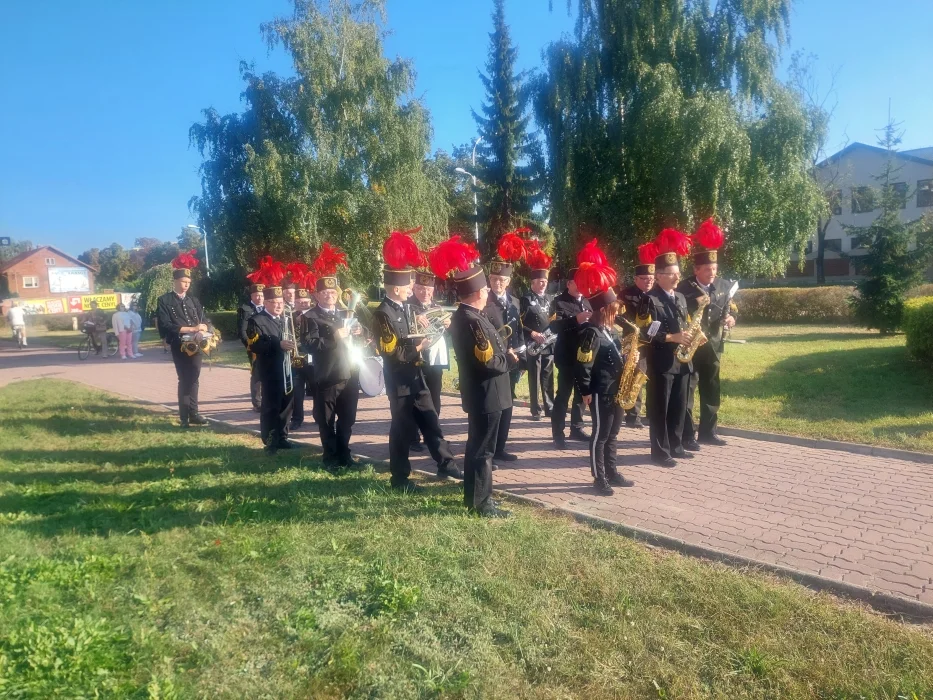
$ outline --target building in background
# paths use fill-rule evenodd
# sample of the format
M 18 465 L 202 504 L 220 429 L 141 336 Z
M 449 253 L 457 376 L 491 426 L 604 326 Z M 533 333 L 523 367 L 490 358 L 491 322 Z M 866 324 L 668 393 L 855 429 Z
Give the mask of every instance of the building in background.
M 42 246 L 22 253 L 0 265 L 0 275 L 3 279 L 5 290 L 4 297 L 11 297 L 23 301 L 26 306 L 31 304 L 41 306 L 44 300 L 94 295 L 96 269 L 52 246 Z M 3 309 L 9 307 L 9 300 L 4 298 Z M 55 313 L 57 309 L 42 312 Z

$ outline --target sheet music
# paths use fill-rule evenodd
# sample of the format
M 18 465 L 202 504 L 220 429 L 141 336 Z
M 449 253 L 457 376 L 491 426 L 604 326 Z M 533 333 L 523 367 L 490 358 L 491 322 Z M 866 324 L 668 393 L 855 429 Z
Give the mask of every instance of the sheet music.
M 442 336 L 428 351 L 429 366 L 444 366 L 449 365 L 449 359 L 448 350 L 445 338 Z

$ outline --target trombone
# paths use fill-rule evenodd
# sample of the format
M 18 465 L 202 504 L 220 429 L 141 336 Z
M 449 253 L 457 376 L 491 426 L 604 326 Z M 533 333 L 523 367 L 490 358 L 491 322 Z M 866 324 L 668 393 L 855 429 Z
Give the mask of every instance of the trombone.
M 284 391 L 286 395 L 291 395 L 294 387 L 293 365 L 298 359 L 297 349 L 286 351 L 283 361 L 283 375 Z M 297 342 L 295 333 L 293 317 L 287 310 L 284 314 L 284 325 L 281 339 L 290 341 Z

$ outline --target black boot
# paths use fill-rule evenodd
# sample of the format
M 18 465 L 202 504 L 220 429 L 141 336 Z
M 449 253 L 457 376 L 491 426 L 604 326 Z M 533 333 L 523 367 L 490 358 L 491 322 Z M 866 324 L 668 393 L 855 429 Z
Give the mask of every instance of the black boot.
M 623 487 L 630 487 L 634 486 L 634 482 L 625 478 L 617 472 L 612 472 L 607 477 L 607 481 L 609 485 Z
M 594 487 L 598 495 L 607 496 L 614 495 L 614 491 L 606 479 L 595 479 L 594 482 Z

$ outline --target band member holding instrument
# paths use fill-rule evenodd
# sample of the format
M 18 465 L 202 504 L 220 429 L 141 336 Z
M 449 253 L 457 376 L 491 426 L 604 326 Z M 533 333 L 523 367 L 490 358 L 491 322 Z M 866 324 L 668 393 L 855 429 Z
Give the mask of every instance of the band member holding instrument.
M 718 251 L 724 243 L 724 234 L 711 218 L 701 224 L 693 238 L 695 248 L 693 254 L 694 274 L 679 284 L 678 290 L 686 298 L 689 314 L 697 313 L 699 296 L 707 295 L 710 301 L 703 310 L 701 328 L 709 341 L 698 348 L 693 356 L 693 370 L 690 376 L 684 434 L 684 444 L 687 449 L 700 450 L 700 443 L 722 446 L 727 442 L 716 434 L 720 401 L 720 360 L 724 347 L 723 335 L 726 328 L 731 329 L 735 324 L 735 318 L 730 312 L 731 297 L 726 282 L 718 278 Z M 695 391 L 699 389 L 700 408 L 698 421 L 694 411 Z
M 346 266 L 346 256 L 342 251 L 326 242 L 312 267 L 319 276 L 316 282 L 316 306 L 304 315 L 306 329 L 303 343 L 311 357 L 315 372 L 314 416 L 319 430 L 323 452 L 324 467 L 330 470 L 353 465 L 349 441 L 356 419 L 359 394 L 359 372 L 351 357 L 351 341 L 362 334 L 362 328 L 358 323 L 351 327 L 345 315 L 338 310 L 339 287 L 336 272 L 339 265 Z
M 252 283 L 249 288 L 250 300 L 238 307 L 238 334 L 245 349 L 248 345 L 247 328 L 249 319 L 263 309 L 263 296 L 264 284 Z M 250 364 L 250 395 L 253 408 L 256 412 L 260 411 L 261 387 L 255 367 L 255 354 L 247 350 L 248 357 Z
M 173 272 L 173 290 L 159 297 L 157 307 L 159 329 L 170 348 L 178 379 L 178 399 L 180 425 L 186 428 L 192 425 L 204 425 L 208 422 L 200 416 L 198 409 L 199 378 L 202 362 L 201 352 L 190 355 L 182 351 L 182 334 L 205 333 L 209 330 L 202 306 L 198 300 L 188 294 L 191 282 L 191 271 L 199 264 L 192 252 L 179 254 L 172 262 Z
M 642 328 L 642 339 L 649 343 L 646 347 L 648 374 L 647 386 L 651 456 L 652 461 L 664 467 L 676 467 L 676 459 L 690 459 L 693 455 L 684 450 L 683 435 L 690 367 L 689 363 L 683 364 L 676 357 L 677 345 L 690 340 L 685 330 L 689 324 L 686 300 L 676 289 L 680 277 L 679 256 L 687 255 L 690 248 L 690 239 L 682 233 L 673 229 L 664 229 L 658 237 L 659 254 L 655 261 L 656 285 L 644 296 L 638 315 L 649 322 Z
M 577 287 L 588 299 L 594 311 L 593 315 L 580 331 L 575 380 L 583 401 L 590 409 L 592 420 L 589 459 L 595 489 L 599 495 L 613 495 L 612 486 L 632 487 L 635 483 L 624 478 L 616 469 L 618 434 L 624 420 L 624 410 L 617 400 L 624 363 L 621 340 L 614 326 L 621 306 L 612 288 L 617 282 L 617 272 L 607 264 L 582 263 L 575 276 Z
M 308 394 L 307 369 L 311 364 L 303 362 L 298 366 L 294 368 L 295 374 L 293 411 L 290 424 L 290 431 L 297 431 L 303 426 L 305 412 L 305 399 Z M 311 307 L 311 293 L 307 286 L 307 281 L 309 273 L 306 271 L 296 276 L 295 308 L 292 315 L 294 328 L 300 345 L 303 316 Z
M 420 228 L 411 231 L 391 233 L 383 246 L 385 298 L 373 315 L 372 333 L 378 340 L 378 350 L 384 361 L 384 378 L 392 417 L 389 440 L 391 487 L 407 492 L 416 492 L 421 489 L 410 480 L 411 468 L 409 452 L 415 433 L 420 429 L 430 453 L 438 465 L 438 477 L 463 478 L 439 424 L 437 413 L 423 370 L 422 352 L 427 348 L 428 340 L 420 331 L 421 324 L 407 302 L 412 290 L 413 267 L 420 264 L 423 256 L 411 236 Z
M 439 244 L 432 252 L 432 270 L 448 279 L 452 274 L 461 303 L 452 318 L 451 335 L 458 366 L 462 409 L 468 414 L 468 437 L 465 454 L 464 501 L 467 508 L 481 516 L 500 518 L 509 517 L 510 513 L 499 508 L 492 497 L 493 461 L 498 442 L 498 433 L 504 412 L 513 406 L 508 372 L 518 359 L 514 349 L 508 348 L 498 329 L 483 312 L 489 293 L 485 273 L 477 260 L 479 256 L 475 247 L 460 241 L 459 235 Z
M 424 375 L 438 415 L 441 409 L 441 396 L 443 376 L 443 372 L 449 368 L 449 353 L 446 339 L 442 336 L 432 347 L 425 349 L 422 353 Z M 416 316 L 420 317 L 428 311 L 441 306 L 434 301 L 435 281 L 434 272 L 417 270 L 413 287 L 413 296 L 409 299 L 409 303 Z M 415 436 L 411 449 L 418 451 L 423 450 L 419 431 Z M 444 323 L 444 327 L 449 327 L 450 323 L 449 319 Z
M 528 374 L 531 416 L 533 421 L 540 421 L 542 410 L 545 417 L 550 419 L 554 403 L 554 344 L 546 345 L 552 306 L 554 301 L 553 296 L 546 293 L 550 267 L 553 259 L 542 250 L 536 240 L 532 240 L 527 246 L 526 261 L 530 269 L 530 291 L 521 298 L 520 304 L 521 322 L 524 332 L 526 347 L 526 367 Z M 543 346 L 538 352 L 532 354 L 530 347 Z
M 645 296 L 653 287 L 655 282 L 655 266 L 654 262 L 658 254 L 657 243 L 649 242 L 638 247 L 639 264 L 634 267 L 634 284 L 623 289 L 621 301 L 624 305 L 624 317 L 640 328 L 648 325 L 649 319 L 638 316 L 638 311 L 641 307 Z M 640 429 L 644 427 L 641 418 L 641 411 L 643 404 L 644 389 L 639 394 L 634 407 L 625 412 L 625 427 Z M 638 368 L 647 374 L 647 358 L 641 353 L 638 364 Z

